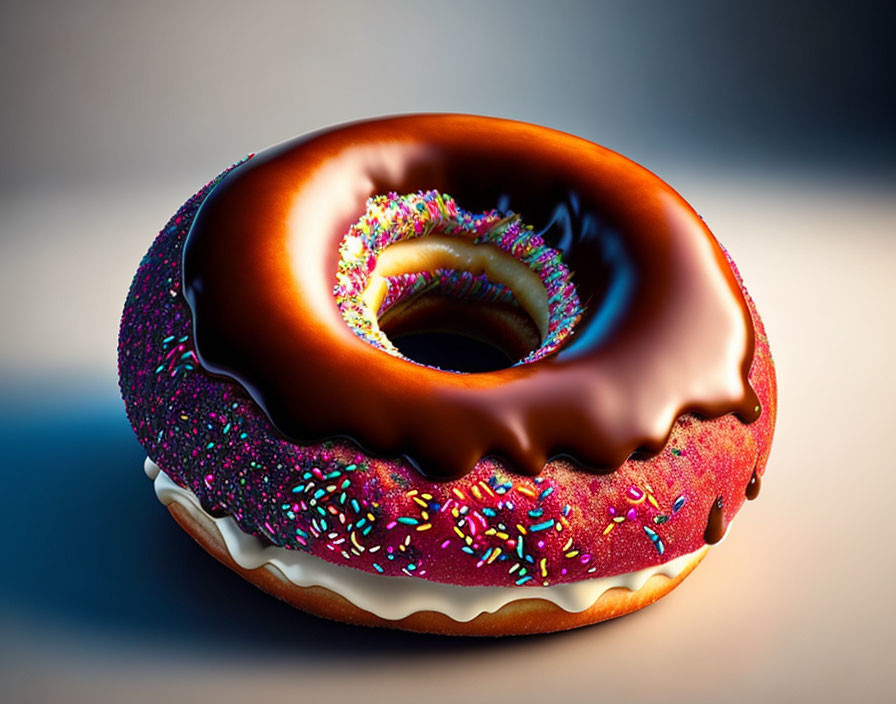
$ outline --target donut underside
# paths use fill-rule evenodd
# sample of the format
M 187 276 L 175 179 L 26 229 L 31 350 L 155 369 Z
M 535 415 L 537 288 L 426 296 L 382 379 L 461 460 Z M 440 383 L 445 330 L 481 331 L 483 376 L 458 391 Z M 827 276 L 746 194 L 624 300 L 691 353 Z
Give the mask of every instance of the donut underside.
M 199 545 L 220 562 L 265 592 L 303 611 L 321 617 L 352 624 L 444 635 L 475 636 L 503 636 L 548 633 L 572 629 L 619 617 L 648 606 L 670 592 L 687 577 L 705 556 L 706 550 L 697 552 L 675 578 L 655 574 L 637 591 L 619 587 L 605 591 L 591 607 L 581 612 L 571 613 L 546 600 L 522 597 L 507 604 L 494 613 L 482 613 L 470 621 L 461 622 L 439 612 L 420 611 L 398 620 L 385 619 L 363 609 L 329 589 L 319 586 L 301 587 L 286 581 L 264 566 L 254 569 L 241 568 L 232 558 L 217 527 L 204 515 L 195 516 L 175 502 L 166 506 L 173 518 Z

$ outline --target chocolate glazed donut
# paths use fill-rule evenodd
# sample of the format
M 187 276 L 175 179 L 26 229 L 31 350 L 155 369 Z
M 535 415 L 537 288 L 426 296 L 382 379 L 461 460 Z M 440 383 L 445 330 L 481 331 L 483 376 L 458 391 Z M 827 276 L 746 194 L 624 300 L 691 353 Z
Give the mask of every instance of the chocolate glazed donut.
M 347 436 L 372 453 L 409 459 L 426 477 L 442 481 L 464 476 L 485 456 L 495 456 L 520 473 L 536 476 L 550 459 L 566 455 L 581 467 L 598 473 L 613 471 L 634 454 L 651 457 L 663 448 L 677 418 L 688 413 L 712 419 L 733 412 L 746 424 L 760 416 L 760 402 L 747 380 L 755 349 L 751 314 L 723 251 L 695 212 L 665 182 L 616 153 L 573 136 L 527 124 L 474 116 L 424 115 L 368 121 L 312 134 L 258 155 L 229 172 L 202 203 L 184 246 L 183 289 L 192 312 L 196 352 L 203 368 L 236 381 L 250 393 L 284 437 L 302 443 Z M 572 271 L 585 312 L 568 342 L 552 356 L 488 373 L 456 374 L 383 354 L 353 333 L 340 316 L 332 294 L 340 240 L 374 194 L 417 192 L 430 189 L 449 193 L 470 210 L 499 209 L 516 212 L 560 252 Z
M 441 633 L 505 635 L 554 631 L 593 623 L 640 609 L 675 588 L 724 535 L 742 503 L 757 496 L 770 450 L 776 411 L 776 374 L 762 323 L 733 263 L 691 208 L 659 178 L 608 149 L 544 128 L 492 118 L 424 114 L 343 125 L 262 152 L 225 171 L 186 202 L 163 228 L 139 266 L 124 307 L 119 342 L 120 385 L 129 420 L 148 457 L 145 470 L 171 514 L 209 553 L 266 591 L 311 613 L 356 623 Z M 505 344 L 507 366 L 464 374 L 432 367 L 397 344 L 402 333 L 432 323 L 433 311 L 464 333 Z

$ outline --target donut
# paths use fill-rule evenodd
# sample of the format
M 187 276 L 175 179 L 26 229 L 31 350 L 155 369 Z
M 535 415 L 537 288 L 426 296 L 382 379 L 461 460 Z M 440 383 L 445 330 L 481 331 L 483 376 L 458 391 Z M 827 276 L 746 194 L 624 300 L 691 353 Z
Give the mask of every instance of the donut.
M 607 148 L 545 127 L 479 116 L 428 114 L 375 119 L 329 128 L 251 155 L 226 170 L 186 202 L 163 228 L 139 266 L 125 303 L 119 338 L 119 379 L 129 421 L 147 456 L 145 471 L 170 514 L 207 552 L 260 588 L 310 614 L 352 623 L 442 634 L 505 635 L 559 631 L 613 618 L 646 606 L 675 588 L 725 535 L 737 510 L 758 494 L 771 446 L 776 410 L 776 377 L 763 324 L 732 260 L 693 209 L 657 176 Z

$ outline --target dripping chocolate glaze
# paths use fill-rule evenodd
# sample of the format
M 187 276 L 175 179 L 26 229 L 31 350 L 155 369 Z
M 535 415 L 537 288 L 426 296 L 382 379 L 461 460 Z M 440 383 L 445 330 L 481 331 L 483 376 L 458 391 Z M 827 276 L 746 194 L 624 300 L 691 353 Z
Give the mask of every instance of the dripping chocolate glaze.
M 734 412 L 746 423 L 758 418 L 759 402 L 747 379 L 755 345 L 749 311 L 722 251 L 696 213 L 664 182 L 620 155 L 576 137 L 528 124 L 472 116 L 422 115 L 361 122 L 312 134 L 259 154 L 227 175 L 202 204 L 186 241 L 183 266 L 184 290 L 193 314 L 196 351 L 204 368 L 237 381 L 253 396 L 280 432 L 297 443 L 348 436 L 371 453 L 406 457 L 428 477 L 445 481 L 468 473 L 484 456 L 499 456 L 518 472 L 536 475 L 550 458 L 565 454 L 590 471 L 612 472 L 634 452 L 656 453 L 662 449 L 677 417 L 689 412 L 712 418 Z M 518 213 L 560 251 L 571 270 L 586 312 L 564 349 L 544 360 L 485 373 L 457 374 L 421 366 L 385 354 L 355 336 L 341 318 L 333 296 L 339 243 L 347 228 L 363 214 L 369 195 L 431 189 L 451 194 L 465 210 L 509 209 Z
M 724 519 L 723 510 L 723 501 L 722 497 L 718 497 L 713 503 L 708 515 L 707 524 L 704 534 L 704 539 L 707 544 L 712 545 L 718 543 L 725 535 L 727 524 Z
M 754 500 L 758 497 L 760 493 L 762 480 L 761 479 L 757 472 L 757 468 L 754 468 L 750 479 L 745 491 L 746 500 Z

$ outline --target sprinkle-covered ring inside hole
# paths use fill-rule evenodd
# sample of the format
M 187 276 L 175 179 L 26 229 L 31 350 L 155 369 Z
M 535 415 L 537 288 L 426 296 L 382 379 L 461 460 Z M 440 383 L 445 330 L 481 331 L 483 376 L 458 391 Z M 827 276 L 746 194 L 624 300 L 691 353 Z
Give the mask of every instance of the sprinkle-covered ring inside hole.
M 568 268 L 563 264 L 561 252 L 550 247 L 515 214 L 493 211 L 477 214 L 462 210 L 449 195 L 431 191 L 403 196 L 394 193 L 369 199 L 365 213 L 348 231 L 339 246 L 340 258 L 334 291 L 341 314 L 351 329 L 362 339 L 394 356 L 406 359 L 379 327 L 378 321 L 400 302 L 429 290 L 480 301 L 503 301 L 523 306 L 536 323 L 541 339 L 539 345 L 516 363 L 527 364 L 546 357 L 562 345 L 583 312 Z

